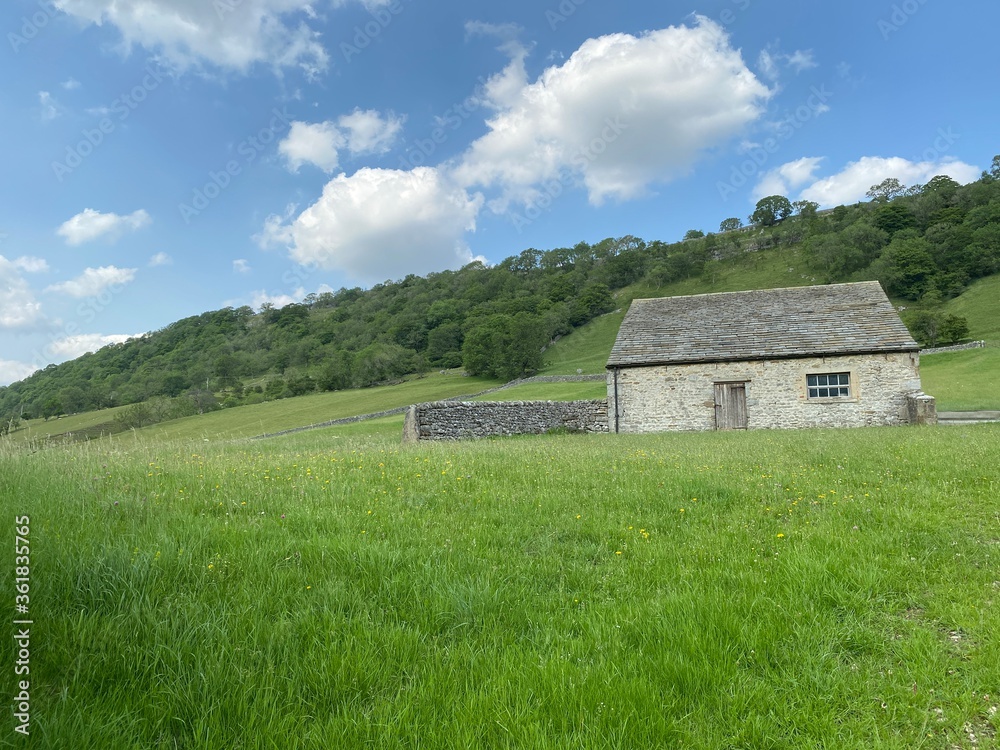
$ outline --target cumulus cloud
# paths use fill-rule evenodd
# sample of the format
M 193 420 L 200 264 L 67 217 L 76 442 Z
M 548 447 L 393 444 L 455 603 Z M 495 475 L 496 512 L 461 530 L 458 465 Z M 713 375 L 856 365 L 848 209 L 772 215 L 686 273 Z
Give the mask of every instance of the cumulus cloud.
M 31 270 L 24 265 L 32 265 L 36 259 L 22 258 L 12 262 L 0 254 L 0 330 L 28 330 L 38 326 L 44 322 L 41 305 L 36 299 L 27 281 L 21 276 L 21 272 Z
M 341 129 L 345 132 L 348 150 L 353 154 L 384 154 L 390 150 L 402 129 L 403 119 L 390 112 L 384 117 L 376 111 L 355 109 L 352 113 L 339 118 L 338 123 Z
M 296 217 L 269 217 L 258 240 L 264 246 L 285 245 L 292 259 L 303 265 L 342 271 L 355 279 L 370 282 L 386 280 L 389 270 L 398 276 L 460 266 L 470 261 L 472 256 L 463 239 L 464 233 L 473 230 L 482 202 L 481 195 L 471 196 L 435 168 L 419 167 L 411 171 L 363 168 L 351 176 L 341 174 L 326 184 L 321 198 Z
M 58 339 L 47 345 L 46 350 L 53 358 L 66 360 L 73 359 L 89 352 L 95 352 L 107 345 L 122 343 L 143 334 L 79 334 Z
M 86 24 L 113 26 L 121 33 L 124 48 L 128 50 L 137 45 L 159 55 L 180 69 L 206 63 L 222 68 L 246 73 L 257 62 L 279 69 L 298 67 L 311 77 L 327 69 L 329 57 L 319 40 L 319 34 L 310 27 L 308 22 L 315 17 L 312 0 L 148 0 L 124 2 L 120 0 L 53 0 L 55 7 Z
M 79 298 L 96 296 L 107 290 L 116 291 L 115 287 L 120 287 L 132 281 L 135 277 L 136 269 L 119 268 L 112 265 L 96 268 L 86 268 L 82 274 L 74 279 L 47 287 L 45 291 L 63 293 Z
M 550 67 L 532 84 L 525 78 L 523 50 L 516 49 L 507 68 L 488 81 L 485 94 L 496 113 L 487 123 L 490 131 L 474 143 L 455 167 L 455 176 L 462 186 L 500 187 L 502 197 L 491 205 L 496 211 L 504 211 L 511 200 L 529 204 L 540 195 L 539 185 L 555 180 L 583 184 L 595 205 L 609 198 L 626 199 L 641 195 L 651 183 L 667 181 L 687 173 L 702 154 L 739 134 L 747 124 L 760 117 L 772 92 L 753 75 L 721 26 L 700 16 L 693 27 L 671 27 L 637 36 L 614 34 L 585 41 L 563 65 Z
M 981 172 L 977 167 L 952 159 L 914 162 L 900 157 L 889 158 L 866 156 L 856 161 L 848 163 L 840 172 L 820 179 L 813 179 L 810 171 L 807 179 L 801 183 L 800 199 L 814 201 L 822 206 L 833 206 L 852 203 L 866 199 L 866 193 L 871 187 L 890 177 L 898 179 L 905 185 L 924 184 L 936 175 L 948 175 L 963 185 L 978 179 Z M 809 161 L 820 161 L 816 160 L 800 160 L 791 164 Z
M 58 235 L 64 238 L 68 245 L 77 245 L 104 237 L 113 240 L 117 238 L 126 231 L 134 231 L 144 227 L 151 223 L 151 219 L 148 213 L 141 209 L 127 215 L 120 215 L 113 213 L 101 213 L 95 210 L 88 208 L 62 224 L 57 231 Z
M 79 81 L 71 77 L 60 84 L 65 90 L 74 90 L 80 88 L 81 85 Z
M 249 263 L 246 259 L 235 259 L 232 263 L 234 272 L 243 274 L 251 272 L 251 267 Z
M 341 150 L 345 149 L 352 155 L 387 153 L 402 129 L 403 120 L 391 113 L 384 116 L 374 110 L 357 110 L 350 114 L 342 116 L 337 121 L 326 121 L 318 123 L 292 122 L 288 135 L 279 143 L 278 151 L 285 157 L 289 169 L 295 173 L 304 164 L 312 164 L 331 174 L 339 165 Z
M 755 201 L 767 196 L 776 195 L 787 196 L 793 191 L 812 181 L 823 159 L 822 157 L 804 157 L 795 161 L 786 163 L 777 168 L 764 173 L 753 190 L 753 197 Z
M 173 259 L 165 252 L 159 252 L 150 257 L 148 264 L 149 267 L 156 267 L 170 265 L 173 263 Z
M 40 368 L 23 362 L 0 359 L 0 386 L 5 386 L 24 379 Z

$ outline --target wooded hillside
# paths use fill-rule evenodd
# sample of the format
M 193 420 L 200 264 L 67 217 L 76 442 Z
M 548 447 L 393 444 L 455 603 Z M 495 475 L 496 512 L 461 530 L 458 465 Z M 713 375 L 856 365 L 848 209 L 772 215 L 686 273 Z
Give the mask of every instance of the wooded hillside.
M 872 201 L 817 214 L 815 204 L 797 203 L 788 217 L 771 216 L 763 223 L 743 228 L 739 219 L 726 219 L 719 234 L 691 230 L 683 242 L 667 243 L 628 236 L 544 251 L 529 248 L 490 268 L 478 262 L 457 270 L 318 295 L 279 309 L 227 308 L 180 320 L 158 331 L 43 370 L 0 391 L 0 415 L 45 417 L 152 400 L 172 416 L 322 390 L 362 387 L 430 369 L 463 367 L 470 373 L 510 379 L 537 370 L 547 342 L 618 306 L 613 293 L 638 281 L 654 289 L 673 281 L 705 275 L 734 256 L 799 243 L 814 276 L 802 284 L 876 279 L 892 297 L 918 303 L 903 316 L 917 339 L 927 345 L 947 343 L 967 335 L 962 319 L 939 312 L 941 302 L 959 294 L 971 280 L 1000 271 L 1000 157 L 996 157 L 991 171 L 978 181 L 962 187 L 947 177 L 936 177 L 926 185 L 907 188 L 892 180 L 871 188 Z

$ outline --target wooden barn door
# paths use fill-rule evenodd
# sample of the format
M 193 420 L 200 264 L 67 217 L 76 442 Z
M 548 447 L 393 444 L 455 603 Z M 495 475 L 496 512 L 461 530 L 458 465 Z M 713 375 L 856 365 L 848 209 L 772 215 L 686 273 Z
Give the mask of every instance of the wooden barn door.
M 747 429 L 746 388 L 746 382 L 736 383 L 715 383 L 715 405 L 716 429 L 720 430 L 741 429 Z

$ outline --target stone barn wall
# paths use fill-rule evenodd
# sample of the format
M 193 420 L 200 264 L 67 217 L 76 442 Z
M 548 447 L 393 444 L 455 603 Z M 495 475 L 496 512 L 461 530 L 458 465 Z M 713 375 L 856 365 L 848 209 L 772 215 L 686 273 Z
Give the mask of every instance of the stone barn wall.
M 631 433 L 682 430 L 715 430 L 715 382 L 746 382 L 747 429 L 874 426 L 907 424 L 916 417 L 917 404 L 908 402 L 907 396 L 920 392 L 919 356 L 904 352 L 790 359 L 619 368 L 615 386 L 615 369 L 608 370 L 610 430 Z M 823 400 L 807 399 L 806 374 L 851 372 L 852 398 Z M 921 422 L 928 423 L 934 406 L 921 401 Z
M 407 410 L 403 430 L 403 442 L 422 440 L 446 440 L 527 434 L 541 434 L 553 430 L 564 429 L 577 432 L 608 432 L 607 400 L 586 400 L 582 401 L 495 401 L 465 402 L 443 401 L 413 405 Z

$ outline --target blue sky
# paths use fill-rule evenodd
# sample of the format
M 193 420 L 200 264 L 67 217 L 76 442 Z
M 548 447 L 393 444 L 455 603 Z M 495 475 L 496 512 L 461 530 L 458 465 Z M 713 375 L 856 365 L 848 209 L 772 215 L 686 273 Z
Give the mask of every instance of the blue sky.
M 443 0 L 8 0 L 1 8 L 0 160 L 6 176 L 0 185 L 0 383 L 184 317 L 227 306 L 285 304 L 312 293 L 460 267 L 476 258 L 492 264 L 529 247 L 547 249 L 627 234 L 673 242 L 690 229 L 714 231 L 727 216 L 746 218 L 760 197 L 776 193 L 829 206 L 863 200 L 867 188 L 889 176 L 911 185 L 942 173 L 968 183 L 1000 152 L 994 35 L 1000 12 L 996 2 L 721 0 L 693 3 L 574 0 L 488 2 Z

